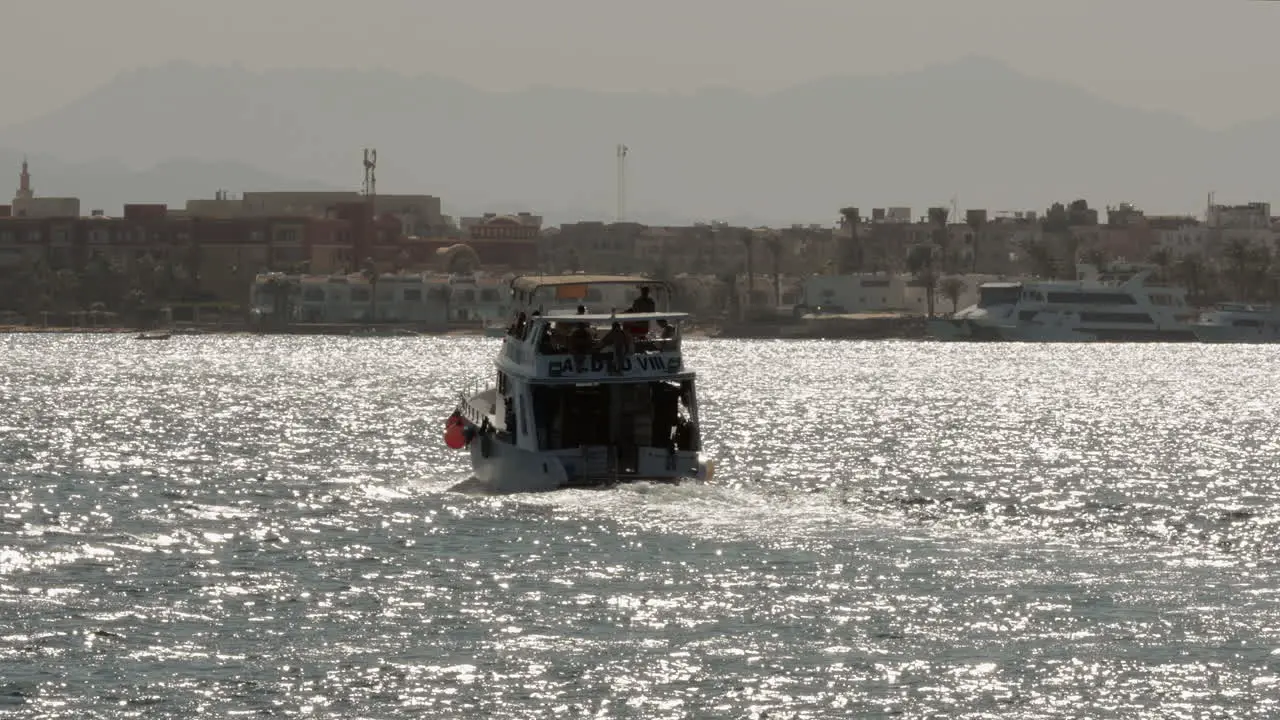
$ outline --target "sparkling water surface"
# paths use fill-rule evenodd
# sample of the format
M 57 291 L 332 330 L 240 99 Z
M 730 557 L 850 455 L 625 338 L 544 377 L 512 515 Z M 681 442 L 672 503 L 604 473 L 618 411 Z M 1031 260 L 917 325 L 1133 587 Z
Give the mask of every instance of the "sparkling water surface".
M 167 342 L 68 335 L 0 337 L 0 715 L 17 717 L 652 718 L 1005 717 L 1020 718 L 1273 717 L 1280 713 L 1280 353 L 1270 347 L 687 341 L 685 355 L 700 375 L 706 441 L 717 468 L 713 483 L 490 497 L 448 491 L 469 474 L 467 457 L 442 445 L 443 421 L 462 389 L 491 376 L 496 339 L 179 336 Z

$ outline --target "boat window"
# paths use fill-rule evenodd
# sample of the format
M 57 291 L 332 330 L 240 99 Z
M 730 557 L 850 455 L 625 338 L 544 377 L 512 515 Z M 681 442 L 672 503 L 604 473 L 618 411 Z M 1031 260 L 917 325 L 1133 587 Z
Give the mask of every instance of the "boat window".
M 1083 312 L 1079 314 L 1083 322 L 1116 323 L 1127 323 L 1148 324 L 1152 322 L 1150 316 L 1145 313 L 1119 313 L 1097 312 Z
M 983 308 L 995 306 L 1016 304 L 1021 295 L 1021 286 L 980 286 L 979 291 L 979 298 L 978 307 Z
M 1233 327 L 1261 327 L 1263 323 L 1259 320 L 1249 319 L 1238 319 L 1233 321 Z
M 1058 291 L 1060 292 L 1048 292 L 1048 302 L 1060 304 L 1090 304 L 1129 305 L 1136 304 L 1135 299 L 1127 293 L 1103 293 Z

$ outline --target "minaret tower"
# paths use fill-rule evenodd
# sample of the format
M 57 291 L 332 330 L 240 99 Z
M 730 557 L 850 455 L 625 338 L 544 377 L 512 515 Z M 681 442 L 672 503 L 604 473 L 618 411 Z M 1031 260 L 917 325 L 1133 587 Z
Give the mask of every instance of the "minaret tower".
M 33 191 L 30 185 L 30 174 L 28 168 L 28 163 L 25 155 L 21 167 L 20 180 L 20 184 L 14 199 L 23 200 L 28 200 L 33 198 Z

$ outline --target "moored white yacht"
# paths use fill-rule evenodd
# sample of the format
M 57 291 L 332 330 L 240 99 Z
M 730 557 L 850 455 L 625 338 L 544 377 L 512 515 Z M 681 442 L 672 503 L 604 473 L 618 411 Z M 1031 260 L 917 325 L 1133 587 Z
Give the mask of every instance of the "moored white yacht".
M 676 482 L 683 479 L 708 479 L 712 469 L 700 457 L 701 442 L 694 373 L 684 363 L 678 326 L 688 315 L 657 310 L 658 302 L 669 303 L 670 289 L 667 284 L 635 276 L 518 276 L 511 283 L 515 317 L 496 360 L 497 384 L 463 400 L 446 422 L 445 442 L 452 448 L 469 448 L 475 477 L 470 484 L 491 492 L 524 492 L 640 481 Z M 616 291 L 638 288 L 643 298 L 625 312 L 589 310 L 582 304 L 593 287 Z
M 1148 341 L 1167 342 L 1192 341 L 1196 338 L 1189 323 L 1194 315 L 1186 303 L 1186 291 L 1180 288 L 1146 284 L 1154 269 L 1140 266 L 1118 266 L 1107 272 L 1100 273 L 1090 266 L 1081 266 L 1081 279 L 1074 281 L 988 282 L 979 287 L 979 303 L 959 311 L 950 318 L 929 320 L 928 333 L 938 339 L 1047 342 Z
M 1263 344 L 1280 342 L 1280 313 L 1273 306 L 1239 303 L 1221 303 L 1202 315 L 1191 327 L 1200 342 L 1213 343 Z

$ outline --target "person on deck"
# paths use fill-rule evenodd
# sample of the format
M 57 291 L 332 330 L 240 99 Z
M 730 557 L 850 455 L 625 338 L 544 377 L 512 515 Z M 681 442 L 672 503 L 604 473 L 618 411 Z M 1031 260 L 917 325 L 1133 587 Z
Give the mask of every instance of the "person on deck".
M 629 314 L 650 313 L 656 312 L 656 304 L 651 296 L 649 287 L 643 285 L 640 289 L 640 295 L 635 299 L 630 307 L 624 312 Z M 642 338 L 649 333 L 649 323 L 645 321 L 627 322 L 625 328 L 633 337 Z
M 592 352 L 593 340 L 592 334 L 587 323 L 579 322 L 571 331 L 568 338 L 569 350 L 573 356 L 576 369 L 580 372 L 584 369 L 587 356 Z
M 517 337 L 524 337 L 527 320 L 525 312 L 521 311 L 512 325 L 508 329 L 508 334 Z
M 624 357 L 632 353 L 632 339 L 624 330 L 620 322 L 614 321 L 610 329 L 601 340 L 601 347 L 607 351 L 611 349 L 610 362 L 610 374 L 618 374 L 622 373 L 622 361 Z
M 633 302 L 626 312 L 629 313 L 651 313 L 656 312 L 656 303 L 650 295 L 650 288 L 643 285 L 640 289 L 640 294 Z

